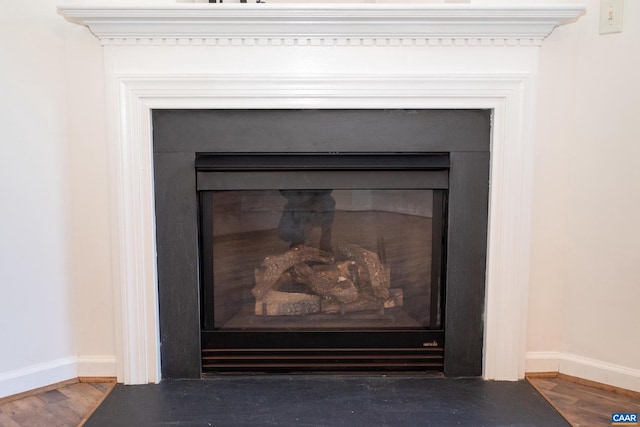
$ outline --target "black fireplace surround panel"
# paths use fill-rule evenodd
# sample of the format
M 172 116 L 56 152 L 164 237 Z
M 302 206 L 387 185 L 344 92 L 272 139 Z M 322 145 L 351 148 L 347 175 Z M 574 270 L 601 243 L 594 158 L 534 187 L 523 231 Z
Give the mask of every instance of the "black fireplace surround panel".
M 200 242 L 202 238 L 199 222 L 201 211 L 198 181 L 208 180 L 217 189 L 216 176 L 203 174 L 209 163 L 214 173 L 235 172 L 250 180 L 254 171 L 265 171 L 317 169 L 338 175 L 364 169 L 373 177 L 382 170 L 393 180 L 401 180 L 402 171 L 442 170 L 444 174 L 428 178 L 434 182 L 447 181 L 445 185 L 430 186 L 446 194 L 446 224 L 443 249 L 443 328 L 437 332 L 444 343 L 444 373 L 449 376 L 478 376 L 482 374 L 483 340 L 488 208 L 491 110 L 310 110 L 153 110 L 153 154 L 162 378 L 199 378 L 203 375 L 202 342 L 207 339 L 202 312 L 203 287 Z M 358 331 L 349 331 L 349 337 L 359 335 Z

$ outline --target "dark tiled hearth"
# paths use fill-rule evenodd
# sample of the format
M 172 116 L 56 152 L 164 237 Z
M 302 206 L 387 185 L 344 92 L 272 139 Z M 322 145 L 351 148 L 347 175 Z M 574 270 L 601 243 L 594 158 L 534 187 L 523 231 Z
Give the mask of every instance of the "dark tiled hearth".
M 451 426 L 455 425 L 476 426 L 568 426 L 566 422 L 527 382 L 489 382 L 478 379 L 465 379 L 395 376 L 276 376 L 239 376 L 219 377 L 202 380 L 165 381 L 158 385 L 130 386 L 118 385 L 88 421 L 85 426 L 145 426 L 168 425 L 201 426 L 337 426 L 362 427 L 379 426 Z

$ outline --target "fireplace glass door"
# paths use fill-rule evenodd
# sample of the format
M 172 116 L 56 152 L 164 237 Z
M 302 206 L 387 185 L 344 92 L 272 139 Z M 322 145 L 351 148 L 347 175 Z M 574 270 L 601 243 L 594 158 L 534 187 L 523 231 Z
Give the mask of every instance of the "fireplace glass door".
M 448 176 L 448 160 L 446 155 L 404 155 L 400 156 L 346 155 L 307 156 L 303 155 L 256 156 L 238 155 L 201 155 L 196 162 L 200 209 L 200 251 L 203 371 L 261 371 L 366 370 L 372 367 L 397 370 L 442 369 L 443 341 L 444 264 Z

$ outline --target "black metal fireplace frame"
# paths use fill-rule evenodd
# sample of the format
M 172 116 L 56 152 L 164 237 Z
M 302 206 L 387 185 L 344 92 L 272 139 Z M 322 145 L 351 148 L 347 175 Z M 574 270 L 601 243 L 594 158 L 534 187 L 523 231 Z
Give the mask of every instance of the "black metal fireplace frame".
M 424 371 L 441 371 L 444 366 L 444 329 L 439 321 L 444 318 L 445 296 L 443 291 L 445 287 L 446 213 L 448 187 L 449 155 L 441 153 L 318 153 L 310 154 L 288 153 L 256 153 L 246 154 L 228 153 L 206 154 L 199 153 L 196 157 L 195 165 L 200 203 L 200 256 L 202 329 L 201 340 L 203 373 L 264 372 L 378 371 L 395 372 Z M 231 330 L 215 327 L 215 314 L 212 191 L 290 189 L 293 184 L 297 190 L 313 190 L 328 185 L 333 189 L 378 189 L 433 190 L 432 256 L 429 299 L 430 327 L 386 328 L 279 330 L 251 329 Z
M 451 164 L 449 180 L 447 272 L 444 373 L 453 376 L 479 376 L 482 372 L 483 317 L 484 307 L 489 171 L 490 111 L 486 110 L 153 110 L 154 174 L 161 353 L 162 378 L 201 378 L 200 296 L 198 254 L 198 203 L 195 167 L 197 153 L 219 154 L 286 153 L 314 156 L 320 153 L 334 156 L 339 153 L 372 154 L 384 157 L 402 153 L 425 154 L 442 153 L 447 155 Z

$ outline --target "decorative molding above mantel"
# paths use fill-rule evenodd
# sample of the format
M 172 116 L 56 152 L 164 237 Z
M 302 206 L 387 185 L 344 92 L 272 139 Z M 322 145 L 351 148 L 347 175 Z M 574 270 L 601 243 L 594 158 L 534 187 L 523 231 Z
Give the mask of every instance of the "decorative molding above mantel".
M 579 4 L 497 5 L 448 4 L 224 4 L 181 3 L 173 5 L 151 6 L 111 6 L 67 5 L 59 6 L 59 12 L 70 21 L 88 27 L 101 41 L 103 45 L 269 45 L 409 46 L 416 45 L 452 46 L 485 45 L 540 45 L 556 26 L 571 22 L 584 13 L 586 6 Z

